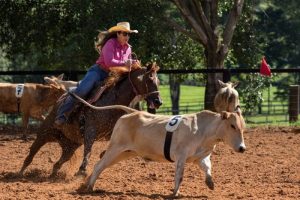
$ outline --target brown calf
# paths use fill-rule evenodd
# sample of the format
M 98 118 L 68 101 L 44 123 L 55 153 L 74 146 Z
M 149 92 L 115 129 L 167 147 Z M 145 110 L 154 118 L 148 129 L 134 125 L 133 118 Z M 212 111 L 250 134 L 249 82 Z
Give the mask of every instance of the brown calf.
M 29 117 L 32 117 L 39 120 L 44 120 L 45 118 L 44 114 L 50 106 L 54 105 L 59 97 L 65 92 L 64 88 L 57 85 L 48 85 L 29 83 L 25 83 L 24 86 L 23 95 L 18 99 L 16 96 L 16 88 L 18 84 L 10 83 L 0 83 L 0 112 L 7 113 L 22 113 L 22 124 L 25 129 L 24 137 L 28 127 Z

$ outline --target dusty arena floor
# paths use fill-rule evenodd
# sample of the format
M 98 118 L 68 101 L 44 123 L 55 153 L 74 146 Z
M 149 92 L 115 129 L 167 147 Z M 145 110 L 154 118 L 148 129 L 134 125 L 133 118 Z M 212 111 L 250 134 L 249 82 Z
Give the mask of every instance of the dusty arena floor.
M 78 160 L 74 159 L 64 165 L 58 177 L 52 179 L 48 177 L 54 164 L 59 157 L 60 151 L 56 143 L 48 144 L 41 149 L 23 177 L 17 174 L 26 156 L 33 141 L 34 135 L 28 135 L 32 138 L 27 143 L 20 140 L 21 133 L 18 128 L 10 127 L 0 127 L 0 199 L 55 199 L 59 200 L 80 199 L 168 199 L 174 184 L 174 166 L 170 163 L 161 163 L 147 162 L 139 158 L 124 161 L 104 171 L 96 183 L 94 192 L 89 194 L 76 194 L 76 190 L 83 181 L 83 178 L 73 176 L 80 164 L 82 148 L 78 150 Z M 245 142 L 248 150 L 243 154 L 235 153 L 221 142 L 217 147 L 215 152 L 212 156 L 212 172 L 215 183 L 215 191 L 208 190 L 204 182 L 204 174 L 198 167 L 191 164 L 186 164 L 183 182 L 181 186 L 179 199 L 285 199 L 300 199 L 300 128 L 265 128 L 249 128 L 245 134 Z M 107 142 L 97 142 L 94 146 L 91 161 L 88 169 L 91 170 Z

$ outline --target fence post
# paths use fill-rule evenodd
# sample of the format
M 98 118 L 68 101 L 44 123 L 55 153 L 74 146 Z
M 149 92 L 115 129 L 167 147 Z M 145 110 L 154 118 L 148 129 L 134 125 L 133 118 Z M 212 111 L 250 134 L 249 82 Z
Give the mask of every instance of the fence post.
M 224 69 L 223 72 L 223 82 L 226 83 L 230 81 L 231 79 L 231 74 L 229 69 Z
M 296 122 L 298 120 L 299 106 L 299 86 L 297 85 L 290 85 L 289 90 L 289 122 Z

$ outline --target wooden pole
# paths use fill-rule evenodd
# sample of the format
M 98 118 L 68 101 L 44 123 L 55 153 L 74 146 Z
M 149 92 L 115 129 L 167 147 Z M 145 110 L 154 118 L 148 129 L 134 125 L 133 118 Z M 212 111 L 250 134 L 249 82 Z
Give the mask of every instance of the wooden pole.
M 289 122 L 296 122 L 298 120 L 299 106 L 299 86 L 297 85 L 290 85 L 289 90 Z

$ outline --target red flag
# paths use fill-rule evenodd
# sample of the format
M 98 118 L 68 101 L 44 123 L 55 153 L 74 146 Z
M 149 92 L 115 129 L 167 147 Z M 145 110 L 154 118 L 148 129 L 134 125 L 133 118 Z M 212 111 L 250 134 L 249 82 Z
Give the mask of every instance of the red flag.
M 271 71 L 268 64 L 267 63 L 265 59 L 265 57 L 263 57 L 261 62 L 260 73 L 262 75 L 267 76 L 271 76 Z

